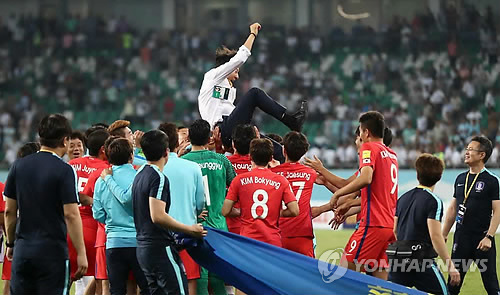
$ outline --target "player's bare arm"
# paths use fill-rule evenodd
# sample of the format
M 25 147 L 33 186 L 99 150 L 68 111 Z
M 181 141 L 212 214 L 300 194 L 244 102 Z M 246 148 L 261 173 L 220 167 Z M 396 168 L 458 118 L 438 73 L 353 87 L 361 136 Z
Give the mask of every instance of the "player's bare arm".
M 149 202 L 151 219 L 153 223 L 169 229 L 173 231 L 185 233 L 197 238 L 201 238 L 207 235 L 207 231 L 205 230 L 201 224 L 185 225 L 177 221 L 165 212 L 166 203 L 153 197 L 149 197 Z
M 397 231 L 398 217 L 396 216 L 395 215 L 394 220 L 393 232 L 396 239 L 397 241 Z
M 332 173 L 327 169 L 324 166 L 321 160 L 314 155 L 314 159 L 310 159 L 306 157 L 305 157 L 304 161 L 304 165 L 308 166 L 315 170 L 324 177 L 327 182 L 338 188 L 344 187 L 345 186 L 350 183 L 355 179 L 356 179 L 356 175 L 353 175 L 347 179 L 342 178 Z
M 361 168 L 360 174 L 357 178 L 347 185 L 338 190 L 332 197 L 330 201 L 331 208 L 336 208 L 338 199 L 341 197 L 358 191 L 370 184 L 371 184 L 373 175 L 373 168 L 370 166 L 366 166 Z
M 259 23 L 255 23 L 251 25 L 250 26 L 250 34 L 244 44 L 244 45 L 247 49 L 251 51 L 253 46 L 253 44 L 256 38 L 259 33 L 260 28 L 261 30 L 261 26 Z
M 431 238 L 432 244 L 434 248 L 440 257 L 445 261 L 448 268 L 450 279 L 450 283 L 453 285 L 458 285 L 460 282 L 460 274 L 456 269 L 453 262 L 452 262 L 449 254 L 447 249 L 445 241 L 441 232 L 441 222 L 437 220 L 428 218 L 427 221 L 429 232 Z
M 315 181 L 315 184 L 322 185 L 326 187 L 330 192 L 335 193 L 338 189 L 338 187 L 337 187 L 331 183 L 327 181 L 323 175 L 319 174 L 318 175 Z
M 241 215 L 241 213 L 240 209 L 236 208 L 234 208 L 234 204 L 235 202 L 231 200 L 225 199 L 221 212 L 224 217 L 236 217 Z
M 344 199 L 342 203 L 340 202 L 341 200 L 338 201 L 338 206 L 335 212 L 340 215 L 346 215 L 347 217 L 356 214 L 360 212 L 357 212 L 350 215 L 347 215 L 351 208 L 357 207 L 361 206 L 361 199 L 359 198 L 351 198 L 352 193 L 350 195 L 342 197 Z M 355 212 L 355 210 L 352 211 Z
M 299 209 L 297 201 L 293 201 L 286 204 L 287 209 L 281 211 L 280 216 L 285 217 L 294 217 L 299 215 Z
M 92 198 L 89 196 L 82 193 L 79 193 L 79 197 L 81 205 L 84 206 L 89 206 L 93 204 L 93 198 Z
M 326 212 L 331 210 L 330 204 L 328 203 L 324 204 L 320 206 L 317 206 L 311 207 L 311 215 L 313 219 Z
M 442 234 L 446 242 L 449 233 L 452 227 L 455 222 L 456 216 L 456 211 L 457 205 L 456 200 L 457 199 L 453 198 L 450 203 L 445 216 L 444 221 L 443 229 L 442 230 Z
M 492 246 L 492 242 L 488 236 L 495 236 L 498 227 L 500 223 L 500 200 L 495 200 L 493 201 L 492 202 L 492 208 L 493 214 L 490 223 L 490 225 L 485 237 L 481 240 L 477 248 L 478 249 L 484 251 L 488 251 Z
M 4 214 L 4 220 L 6 231 L 6 239 L 7 245 L 11 245 L 14 243 L 15 237 L 16 226 L 17 218 L 17 212 L 18 208 L 16 200 L 6 197 L 6 206 Z M 13 257 L 12 247 L 8 247 L 7 258 L 11 261 Z
M 78 268 L 74 275 L 74 279 L 77 280 L 79 279 L 87 272 L 88 264 L 83 236 L 82 220 L 80 214 L 80 212 L 77 203 L 72 203 L 68 204 L 65 204 L 63 208 L 68 233 L 77 253 L 77 262 Z

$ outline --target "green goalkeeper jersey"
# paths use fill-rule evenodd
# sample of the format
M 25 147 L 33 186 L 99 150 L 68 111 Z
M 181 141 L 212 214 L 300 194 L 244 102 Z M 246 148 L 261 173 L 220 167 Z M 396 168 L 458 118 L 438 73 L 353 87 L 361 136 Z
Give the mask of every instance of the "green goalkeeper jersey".
M 221 213 L 222 207 L 226 196 L 227 190 L 236 174 L 229 160 L 223 155 L 207 150 L 203 150 L 201 151 L 192 151 L 182 157 L 187 160 L 192 161 L 198 164 L 202 171 L 205 194 L 205 205 L 208 215 L 203 225 L 211 226 L 218 229 L 227 230 L 226 218 Z

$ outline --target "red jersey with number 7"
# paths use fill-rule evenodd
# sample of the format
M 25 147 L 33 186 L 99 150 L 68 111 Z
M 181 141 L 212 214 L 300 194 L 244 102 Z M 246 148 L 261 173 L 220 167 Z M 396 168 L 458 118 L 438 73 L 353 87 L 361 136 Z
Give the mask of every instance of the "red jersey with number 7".
M 274 172 L 285 177 L 289 182 L 299 206 L 299 215 L 296 217 L 281 217 L 279 220 L 279 225 L 282 237 L 303 237 L 314 238 L 310 202 L 314 184 L 317 176 L 316 172 L 312 169 L 299 163 L 285 163 L 271 169 Z
M 240 203 L 241 217 L 241 235 L 274 245 L 280 247 L 282 246 L 281 239 L 280 230 L 278 226 L 282 202 L 286 204 L 296 200 L 291 189 L 288 181 L 282 176 L 274 173 L 270 170 L 266 168 L 256 168 L 249 172 L 238 175 L 233 180 L 230 186 L 226 199 Z
M 381 142 L 366 142 L 360 147 L 359 158 L 360 171 L 365 167 L 371 166 L 373 169 L 372 183 L 361 190 L 361 212 L 360 227 L 378 227 L 393 228 L 398 192 L 398 166 L 397 157 L 395 153 Z

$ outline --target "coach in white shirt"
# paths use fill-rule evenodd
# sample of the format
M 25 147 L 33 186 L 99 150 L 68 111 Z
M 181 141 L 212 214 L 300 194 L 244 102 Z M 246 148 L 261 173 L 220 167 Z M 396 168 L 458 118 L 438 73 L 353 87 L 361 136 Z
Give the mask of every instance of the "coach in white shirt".
M 259 108 L 282 122 L 292 130 L 300 132 L 306 116 L 307 110 L 307 106 L 306 101 L 302 101 L 301 105 L 298 111 L 290 115 L 284 106 L 275 101 L 262 90 L 258 88 L 251 88 L 240 100 L 235 107 L 234 102 L 236 98 L 236 88 L 233 87 L 233 82 L 239 78 L 239 69 L 246 61 L 251 54 L 252 47 L 261 27 L 259 23 L 255 23 L 250 26 L 250 34 L 244 44 L 236 51 L 223 46 L 216 51 L 216 65 L 205 74 L 198 98 L 199 109 L 202 119 L 208 121 L 212 129 L 219 127 L 221 135 L 222 141 L 225 147 L 231 147 L 231 136 L 233 128 L 237 125 L 242 124 L 247 124 L 251 122 L 255 108 Z

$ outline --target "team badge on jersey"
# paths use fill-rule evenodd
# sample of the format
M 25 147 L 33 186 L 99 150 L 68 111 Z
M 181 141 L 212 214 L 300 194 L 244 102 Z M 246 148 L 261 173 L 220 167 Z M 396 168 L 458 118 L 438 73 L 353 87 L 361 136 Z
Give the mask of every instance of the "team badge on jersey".
M 368 164 L 371 163 L 371 151 L 367 150 L 364 150 L 362 154 L 362 159 L 364 160 L 362 160 L 364 164 Z
M 484 187 L 485 187 L 485 183 L 481 181 L 480 181 L 476 183 L 475 188 L 476 192 L 480 192 L 483 191 Z

